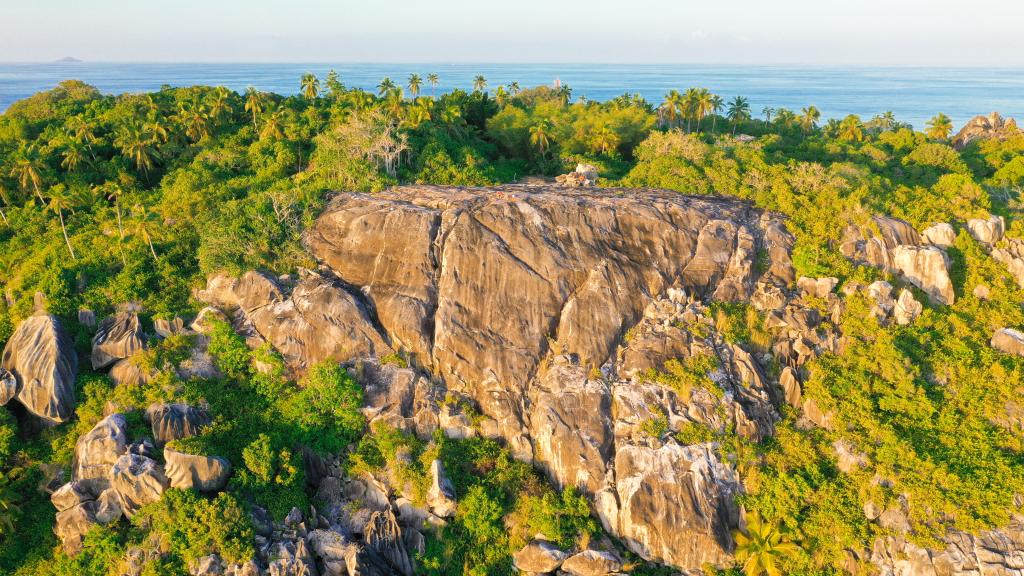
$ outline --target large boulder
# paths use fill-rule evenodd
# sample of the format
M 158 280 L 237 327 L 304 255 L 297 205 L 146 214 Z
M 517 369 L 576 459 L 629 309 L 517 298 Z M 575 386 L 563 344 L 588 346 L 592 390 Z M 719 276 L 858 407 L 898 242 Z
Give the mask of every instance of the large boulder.
M 168 487 L 169 483 L 160 465 L 153 459 L 137 454 L 123 454 L 114 464 L 111 470 L 111 485 L 120 497 L 122 512 L 129 518 L 135 514 L 142 506 L 159 500 L 161 495 Z
M 122 359 L 128 358 L 137 352 L 143 350 L 145 343 L 144 335 L 137 314 L 130 311 L 118 313 L 103 320 L 100 324 L 92 340 L 91 364 L 94 370 L 109 366 Z
M 347 362 L 370 357 L 386 355 L 392 351 L 385 339 L 375 327 L 358 297 L 327 276 L 307 271 L 295 285 L 250 270 L 239 278 L 221 275 L 209 278 L 206 289 L 198 293 L 201 299 L 235 313 L 237 320 L 255 332 L 255 336 L 270 343 L 281 355 L 290 368 L 300 371 L 322 360 Z
M 101 420 L 88 432 L 78 439 L 72 464 L 72 473 L 74 480 L 81 482 L 96 496 L 110 484 L 112 467 L 126 451 L 128 443 L 127 432 L 128 425 L 124 415 L 114 413 Z
M 567 554 L 551 543 L 544 540 L 534 540 L 512 555 L 515 567 L 525 573 L 549 573 L 559 568 L 562 564 Z
M 193 436 L 200 434 L 203 428 L 212 422 L 204 409 L 181 403 L 158 403 L 150 406 L 146 411 L 146 418 L 150 424 L 153 436 L 158 446 L 162 446 L 168 442 Z
M 944 251 L 934 247 L 927 247 L 905 246 L 901 245 L 896 247 L 893 251 L 894 266 L 913 284 L 923 290 L 933 302 L 949 305 L 953 304 L 955 299 L 954 289 L 949 274 L 950 261 Z
M 231 472 L 230 462 L 224 458 L 215 456 L 192 455 L 175 450 L 166 446 L 163 451 L 165 463 L 165 474 L 169 482 L 170 487 L 181 489 L 193 489 L 203 492 L 214 492 L 222 489 L 226 484 Z
M 384 558 L 394 571 L 403 576 L 411 576 L 415 573 L 411 559 L 406 549 L 399 524 L 390 506 L 385 509 L 372 513 L 363 530 L 364 540 L 366 547 L 371 549 Z
M 988 139 L 1002 139 L 1021 133 L 1013 118 L 1005 119 L 998 112 L 993 112 L 986 116 L 982 115 L 976 116 L 966 123 L 962 129 L 953 137 L 952 142 L 954 148 L 961 150 L 975 140 Z
M 454 487 L 447 475 L 440 459 L 435 459 L 432 463 L 430 469 L 430 483 L 428 487 L 426 496 L 428 505 L 433 513 L 439 517 L 444 518 L 454 516 L 457 506 Z
M 972 236 L 984 245 L 991 246 L 999 242 L 1003 237 L 1005 233 L 1005 219 L 1001 216 L 991 216 L 986 219 L 971 219 L 967 221 L 967 227 Z
M 932 245 L 943 248 L 947 248 L 953 245 L 956 238 L 956 234 L 952 226 L 947 223 L 937 223 L 922 230 L 921 234 L 922 240 Z
M 601 576 L 618 572 L 622 565 L 622 561 L 615 553 L 601 550 L 587 549 L 567 558 L 561 565 L 561 571 L 571 576 Z
M 733 548 L 732 531 L 738 527 L 739 511 L 733 499 L 740 489 L 735 472 L 719 459 L 710 445 L 681 446 L 669 443 L 657 448 L 635 445 L 621 446 L 615 455 L 616 485 L 597 497 L 597 509 L 603 523 L 635 553 L 646 559 L 695 570 L 706 564 L 717 566 L 731 566 Z
M 75 406 L 74 384 L 77 371 L 77 357 L 71 341 L 57 318 L 51 315 L 39 314 L 28 318 L 21 322 L 4 347 L 0 366 L 15 377 L 17 392 L 15 398 L 31 413 L 50 423 L 59 423 L 68 420 L 73 415 Z M 5 395 L 9 395 L 10 385 L 5 385 Z
M 81 551 L 83 537 L 91 529 L 99 524 L 96 518 L 96 501 L 89 500 L 57 513 L 54 531 L 61 542 L 63 550 L 70 555 L 74 555 Z

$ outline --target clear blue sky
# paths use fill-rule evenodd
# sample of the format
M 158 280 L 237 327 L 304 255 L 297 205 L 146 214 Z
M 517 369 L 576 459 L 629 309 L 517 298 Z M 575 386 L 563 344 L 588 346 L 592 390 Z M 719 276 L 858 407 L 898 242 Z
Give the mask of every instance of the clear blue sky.
M 421 62 L 619 62 L 776 64 L 1024 65 L 1024 0 L 573 0 L 39 0 L 0 0 L 0 61 L 48 61 L 68 55 L 91 61 Z

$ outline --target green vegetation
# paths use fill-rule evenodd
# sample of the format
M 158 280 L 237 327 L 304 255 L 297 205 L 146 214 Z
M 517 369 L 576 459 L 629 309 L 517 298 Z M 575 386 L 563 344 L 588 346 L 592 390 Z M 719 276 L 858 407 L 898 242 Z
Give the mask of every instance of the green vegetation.
M 920 132 L 888 115 L 824 120 L 812 105 L 798 112 L 766 107 L 756 119 L 745 97 L 722 98 L 703 89 L 673 90 L 657 106 L 630 94 L 605 102 L 573 101 L 569 87 L 522 89 L 516 84 L 491 88 L 482 76 L 467 90 L 435 95 L 441 79 L 431 74 L 407 78 L 405 89 L 385 78 L 376 94 L 346 87 L 338 77 L 303 76 L 296 97 L 210 87 L 166 88 L 150 94 L 107 96 L 74 80 L 13 105 L 0 119 L 0 260 L 5 298 L 0 300 L 0 342 L 34 309 L 36 292 L 71 331 L 79 354 L 87 355 L 90 330 L 76 322 L 79 307 L 104 315 L 123 302 L 140 302 L 146 321 L 197 312 L 191 293 L 210 272 L 259 269 L 282 274 L 310 264 L 299 237 L 335 189 L 375 192 L 395 183 L 484 185 L 564 172 L 583 161 L 598 167 L 604 183 L 738 197 L 789 216 L 797 274 L 864 282 L 886 274 L 852 264 L 837 251 L 844 228 L 884 212 L 919 228 L 994 214 L 1005 216 L 1010 236 L 1022 238 L 1020 193 L 1024 184 L 1024 136 L 974 142 L 960 152 L 950 147 L 951 121 L 940 113 Z M 189 343 L 184 337 L 167 338 L 133 360 L 159 373 L 147 384 L 118 387 L 82 366 L 75 420 L 30 436 L 18 436 L 8 411 L 0 411 L 0 573 L 108 575 L 130 547 L 151 533 L 163 535 L 169 553 L 146 574 L 180 573 L 187 561 L 214 550 L 229 558 L 244 558 L 252 544 L 245 509 L 258 504 L 277 517 L 311 502 L 301 461 L 303 450 L 345 455 L 351 471 L 384 474 L 424 498 L 430 462 L 440 457 L 454 483 L 460 504 L 457 517 L 438 533 L 430 532 L 420 563 L 428 574 L 510 574 L 510 553 L 538 531 L 566 545 L 598 532 L 579 493 L 554 491 L 532 470 L 489 439 L 422 441 L 380 425 L 366 431 L 357 381 L 335 365 L 314 366 L 300 383 L 287 379 L 281 361 L 269 349 L 251 350 L 225 323 L 213 327 L 209 347 L 224 378 L 181 380 L 172 368 L 184 360 Z M 849 555 L 892 531 L 865 519 L 864 504 L 904 511 L 917 543 L 933 545 L 948 528 L 976 530 L 1008 523 L 1015 494 L 1024 493 L 1024 434 L 1015 420 L 1024 360 L 994 353 L 987 341 L 996 327 L 1024 327 L 1024 291 L 963 231 L 950 249 L 957 303 L 948 307 L 929 307 L 911 327 L 881 326 L 868 315 L 868 303 L 852 297 L 838 326 L 846 338 L 844 354 L 822 356 L 805 367 L 804 396 L 836 416 L 833 431 L 800 428 L 796 411 L 786 410 L 774 436 L 756 443 L 694 425 L 671 433 L 682 443 L 714 441 L 741 471 L 747 492 L 738 498 L 752 516 L 738 557 L 748 573 L 837 574 Z M 177 450 L 227 457 L 236 468 L 226 492 L 212 499 L 174 490 L 132 525 L 93 531 L 74 560 L 55 551 L 52 504 L 36 487 L 53 473 L 46 464 L 69 467 L 76 440 L 102 418 L 108 400 L 129 411 L 167 400 L 208 403 L 214 422 L 202 436 L 176 442 Z M 744 305 L 714 304 L 710 315 L 724 340 L 760 354 L 768 350 L 769 334 L 760 316 Z M 686 394 L 699 387 L 721 395 L 709 376 L 718 366 L 712 355 L 697 355 L 644 376 Z M 864 455 L 864 466 L 841 473 L 833 445 L 840 440 Z M 644 426 L 650 436 L 667 437 L 668 423 L 656 418 Z M 137 414 L 130 422 L 133 440 L 146 432 Z M 989 288 L 988 298 L 973 295 L 979 284 Z M 686 327 L 700 337 L 709 327 Z

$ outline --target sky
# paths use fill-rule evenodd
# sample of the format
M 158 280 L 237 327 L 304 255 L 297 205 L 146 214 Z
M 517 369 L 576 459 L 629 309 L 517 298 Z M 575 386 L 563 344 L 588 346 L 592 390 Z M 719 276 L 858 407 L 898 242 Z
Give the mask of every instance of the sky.
M 195 62 L 378 62 L 653 63 L 979 66 L 1024 66 L 1024 1 L 1016 0 L 624 0 L 91 0 L 0 0 L 0 62 L 52 61 L 67 55 L 89 61 Z

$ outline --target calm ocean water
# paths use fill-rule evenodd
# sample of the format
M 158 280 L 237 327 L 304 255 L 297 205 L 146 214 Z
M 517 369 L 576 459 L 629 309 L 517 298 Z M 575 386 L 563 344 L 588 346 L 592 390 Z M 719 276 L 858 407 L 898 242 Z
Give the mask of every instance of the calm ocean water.
M 410 73 L 438 73 L 441 82 L 438 93 L 454 88 L 471 89 L 473 76 L 483 74 L 492 88 L 515 80 L 523 87 L 550 84 L 557 78 L 572 87 L 574 96 L 603 101 L 626 92 L 637 93 L 657 104 L 669 89 L 704 86 L 728 99 L 735 95 L 747 96 L 756 115 L 766 106 L 796 109 L 815 104 L 826 118 L 857 114 L 866 118 L 890 109 L 900 119 L 921 128 L 934 113 L 945 112 L 959 125 L 974 115 L 995 111 L 1024 119 L 1024 69 L 962 68 L 890 68 L 800 67 L 787 66 L 755 67 L 696 65 L 453 64 L 210 64 L 91 63 L 0 64 L 0 110 L 6 109 L 12 102 L 53 86 L 63 79 L 82 79 L 106 93 L 153 91 L 163 86 L 224 85 L 240 91 L 249 86 L 284 94 L 297 93 L 301 74 L 312 71 L 323 79 L 331 68 L 337 70 L 345 84 L 372 90 L 385 75 L 402 84 Z

